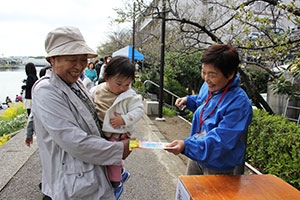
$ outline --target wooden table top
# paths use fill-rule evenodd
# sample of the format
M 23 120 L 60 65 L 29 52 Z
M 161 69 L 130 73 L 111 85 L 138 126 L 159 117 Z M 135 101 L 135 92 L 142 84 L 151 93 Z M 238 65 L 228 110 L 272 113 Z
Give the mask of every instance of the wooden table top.
M 180 176 L 179 178 L 182 183 L 192 199 L 223 200 L 231 200 L 236 199 L 241 200 L 248 200 L 252 199 L 259 200 L 300 200 L 300 191 L 281 179 L 273 175 L 204 175 L 200 176 Z

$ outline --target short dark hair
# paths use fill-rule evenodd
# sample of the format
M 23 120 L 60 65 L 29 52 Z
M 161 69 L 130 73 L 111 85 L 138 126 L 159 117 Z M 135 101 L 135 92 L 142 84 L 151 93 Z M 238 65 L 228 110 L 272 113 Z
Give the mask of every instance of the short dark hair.
M 105 75 L 107 78 L 112 77 L 117 75 L 120 77 L 131 77 L 134 81 L 135 73 L 135 68 L 134 66 L 128 57 L 122 56 L 116 56 L 111 59 L 111 60 L 107 65 L 105 69 Z
M 48 66 L 44 67 L 40 70 L 39 75 L 40 78 L 44 76 L 45 76 L 47 70 L 53 68 L 51 66 Z
M 99 61 L 99 59 L 95 59 L 97 60 L 94 60 L 94 65 L 96 65 Z
M 205 64 L 211 64 L 220 69 L 224 76 L 228 78 L 231 74 L 232 74 L 236 75 L 240 61 L 238 53 L 235 47 L 234 47 L 230 44 L 214 44 L 216 45 L 212 45 L 206 50 L 205 50 L 200 61 Z
M 104 57 L 104 62 L 107 63 L 107 59 L 110 58 L 112 58 L 112 56 L 110 55 Z
M 93 65 L 93 68 L 91 69 L 95 69 L 95 65 L 94 62 L 89 62 L 87 66 L 88 70 L 89 69 L 91 64 Z

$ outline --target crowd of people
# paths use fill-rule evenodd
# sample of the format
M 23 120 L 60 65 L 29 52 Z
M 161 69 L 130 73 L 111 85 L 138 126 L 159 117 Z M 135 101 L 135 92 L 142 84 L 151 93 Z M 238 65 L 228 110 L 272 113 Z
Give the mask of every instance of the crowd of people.
M 89 90 L 93 87 L 104 82 L 105 82 L 104 75 L 105 68 L 112 58 L 112 57 L 110 54 L 109 56 L 105 56 L 104 58 L 97 59 L 94 61 L 89 62 L 86 68 L 80 77 L 83 82 L 84 86 Z
M 25 65 L 25 71 L 27 78 L 23 80 L 24 85 L 21 86 L 21 90 L 20 94 L 16 94 L 14 102 L 19 103 L 17 102 L 22 102 L 24 103 L 24 107 L 27 111 L 28 116 L 30 115 L 31 109 L 31 101 L 32 97 L 31 90 L 35 82 L 38 80 L 36 66 L 31 62 L 30 62 Z M 4 104 L 6 104 L 8 108 L 12 102 L 11 98 L 8 96 L 7 96 Z M 42 73 L 43 74 L 46 69 L 50 68 L 50 66 L 46 66 L 40 70 L 40 77 Z
M 0 102 L 0 109 L 4 109 L 8 107 L 10 107 L 10 105 L 12 102 L 12 101 L 9 96 L 6 96 L 5 102 L 3 103 Z
M 10 107 L 10 104 L 13 103 L 10 97 L 8 96 L 6 96 L 5 101 L 6 102 L 2 103 L 0 101 L 0 109 L 4 109 Z M 18 93 L 15 98 L 14 102 L 18 103 L 19 102 L 23 102 L 23 92 L 21 92 L 19 96 Z M 5 107 L 2 106 L 5 105 Z
M 37 80 L 33 69 L 31 74 L 26 72 L 34 84 L 30 85 L 30 96 L 25 94 L 25 100 L 30 99 L 30 108 L 25 143 L 29 146 L 33 143 L 32 135 L 36 134 L 42 167 L 42 178 L 41 189 L 45 196 L 44 199 L 119 199 L 123 191 L 123 184 L 129 179 L 130 173 L 125 169 L 123 161 L 130 155 L 129 146 L 130 140 L 134 140 L 131 134 L 135 132 L 135 125 L 141 118 L 144 112 L 141 96 L 130 88 L 135 76 L 135 67 L 127 57 L 119 56 L 109 56 L 91 61 L 98 55 L 86 43 L 79 29 L 75 27 L 65 26 L 49 31 L 45 42 L 46 58 L 52 68 Z M 205 82 L 201 88 L 198 95 L 191 95 L 177 99 L 176 104 L 179 108 L 185 107 L 194 112 L 190 137 L 183 140 L 175 140 L 165 149 L 175 155 L 182 154 L 190 158 L 186 174 L 190 175 L 213 174 L 232 174 L 235 167 L 243 162 L 243 158 L 245 151 L 245 145 L 241 139 L 241 135 L 246 131 L 252 119 L 251 103 L 245 92 L 240 87 L 240 81 L 237 71 L 239 63 L 239 57 L 235 48 L 229 44 L 225 45 L 211 45 L 203 54 L 201 59 L 202 67 L 202 77 Z

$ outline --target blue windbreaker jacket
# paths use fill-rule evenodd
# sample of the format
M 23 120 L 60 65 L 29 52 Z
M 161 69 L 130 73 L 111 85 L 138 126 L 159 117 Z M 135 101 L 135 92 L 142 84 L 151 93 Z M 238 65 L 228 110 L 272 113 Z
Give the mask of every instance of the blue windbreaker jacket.
M 245 150 L 245 144 L 242 142 L 241 137 L 242 133 L 247 130 L 248 127 L 252 120 L 253 113 L 251 103 L 247 95 L 244 90 L 240 88 L 240 79 L 237 75 L 225 94 L 222 100 L 214 112 L 203 123 L 201 129 L 202 136 L 197 138 L 200 125 L 200 118 L 202 110 L 210 91 L 208 90 L 206 82 L 203 84 L 198 95 L 192 95 L 187 97 L 187 108 L 194 113 L 190 137 L 184 140 L 185 144 L 185 148 L 182 153 L 193 160 L 197 161 L 202 166 L 216 170 L 229 170 L 242 163 Z M 217 104 L 225 88 L 221 90 L 213 93 L 205 108 L 202 119 L 205 119 Z

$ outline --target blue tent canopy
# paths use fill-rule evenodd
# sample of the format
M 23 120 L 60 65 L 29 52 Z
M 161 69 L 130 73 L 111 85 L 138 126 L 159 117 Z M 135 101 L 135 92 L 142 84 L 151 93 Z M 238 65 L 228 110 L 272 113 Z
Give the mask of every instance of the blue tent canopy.
M 111 55 L 113 56 L 125 56 L 129 57 L 130 60 L 132 60 L 132 46 L 129 45 L 125 47 L 116 51 Z M 139 52 L 135 49 L 134 50 L 134 60 L 144 60 L 144 55 Z

